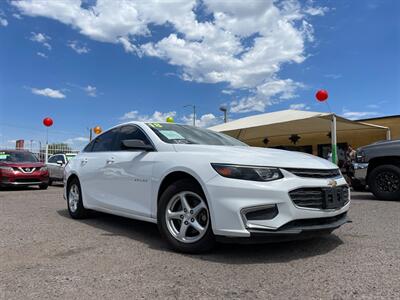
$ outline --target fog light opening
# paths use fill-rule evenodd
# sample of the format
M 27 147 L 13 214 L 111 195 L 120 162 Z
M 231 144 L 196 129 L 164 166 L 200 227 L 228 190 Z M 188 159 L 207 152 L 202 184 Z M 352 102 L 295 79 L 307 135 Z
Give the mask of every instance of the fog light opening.
M 270 220 L 276 217 L 279 213 L 278 208 L 276 204 L 272 205 L 264 206 L 257 207 L 247 208 L 242 211 L 242 212 L 244 216 L 247 221 Z

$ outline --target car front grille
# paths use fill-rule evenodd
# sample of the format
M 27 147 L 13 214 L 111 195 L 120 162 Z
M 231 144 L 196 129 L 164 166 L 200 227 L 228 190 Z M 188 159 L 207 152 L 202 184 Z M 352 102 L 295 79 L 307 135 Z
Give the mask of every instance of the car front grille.
M 305 208 L 324 209 L 328 209 L 331 201 L 335 201 L 336 204 L 335 209 L 338 209 L 346 205 L 349 200 L 349 194 L 348 187 L 345 185 L 334 188 L 300 188 L 289 192 L 290 197 L 293 202 L 296 206 Z M 329 190 L 329 193 L 326 192 Z
M 29 174 L 34 172 L 34 170 L 35 172 L 37 168 L 33 167 L 14 167 L 14 169 L 13 167 L 14 171 L 19 171 L 23 173 Z
M 305 219 L 293 220 L 279 228 L 279 230 L 287 230 L 295 228 L 304 227 L 318 226 L 331 224 L 335 222 L 339 221 L 347 216 L 347 212 L 345 212 L 341 214 L 336 216 L 330 217 L 308 219 Z
M 290 168 L 286 168 L 285 170 L 292 173 L 293 174 L 300 177 L 313 178 L 332 178 L 337 177 L 341 175 L 339 169 L 330 169 L 326 170 L 322 169 L 308 169 Z
M 23 183 L 36 183 L 42 181 L 38 178 L 18 178 L 14 180 L 14 182 Z

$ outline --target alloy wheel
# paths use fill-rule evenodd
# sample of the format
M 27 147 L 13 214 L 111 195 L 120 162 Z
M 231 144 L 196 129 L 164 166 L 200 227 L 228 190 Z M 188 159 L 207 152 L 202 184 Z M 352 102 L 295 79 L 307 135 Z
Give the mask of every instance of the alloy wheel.
M 377 186 L 379 191 L 384 192 L 395 192 L 399 190 L 400 190 L 400 179 L 398 175 L 393 172 L 386 171 L 378 174 L 376 177 Z
M 186 191 L 178 194 L 171 198 L 167 206 L 165 213 L 167 227 L 171 235 L 177 240 L 184 243 L 194 243 L 200 240 L 206 234 L 209 224 L 209 212 L 206 203 L 200 196 L 192 192 Z
M 76 184 L 72 184 L 70 188 L 68 197 L 69 207 L 72 213 L 76 212 L 78 208 L 78 204 L 80 199 L 79 193 L 79 189 L 77 185 Z

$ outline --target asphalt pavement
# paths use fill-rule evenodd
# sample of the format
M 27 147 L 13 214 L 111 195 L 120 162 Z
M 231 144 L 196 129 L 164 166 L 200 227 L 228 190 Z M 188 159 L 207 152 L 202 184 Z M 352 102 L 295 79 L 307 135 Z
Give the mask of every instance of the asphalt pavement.
M 220 245 L 211 253 L 199 255 L 183 255 L 171 251 L 160 237 L 156 225 L 109 215 L 97 213 L 87 220 L 77 221 L 69 218 L 61 187 L 51 187 L 45 191 L 34 189 L 0 191 L 0 299 L 151 299 L 159 297 L 170 299 L 220 299 L 224 298 L 263 299 L 400 299 L 400 202 L 378 201 L 370 193 L 353 193 L 349 215 L 353 222 L 345 225 L 329 236 L 312 240 L 259 245 Z

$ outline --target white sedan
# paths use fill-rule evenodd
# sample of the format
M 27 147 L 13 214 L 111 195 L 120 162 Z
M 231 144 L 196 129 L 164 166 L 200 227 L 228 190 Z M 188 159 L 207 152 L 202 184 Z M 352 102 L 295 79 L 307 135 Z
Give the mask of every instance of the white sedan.
M 250 147 L 237 140 L 223 134 L 190 126 L 170 123 L 154 123 L 130 122 L 115 127 L 101 134 L 95 139 L 65 167 L 65 194 L 69 212 L 72 218 L 84 218 L 90 209 L 131 218 L 157 223 L 162 235 L 174 250 L 193 253 L 210 250 L 216 241 L 235 242 L 253 242 L 283 240 L 309 237 L 322 234 L 328 234 L 348 221 L 347 214 L 350 204 L 349 189 L 337 166 L 326 160 L 306 154 L 265 148 Z

